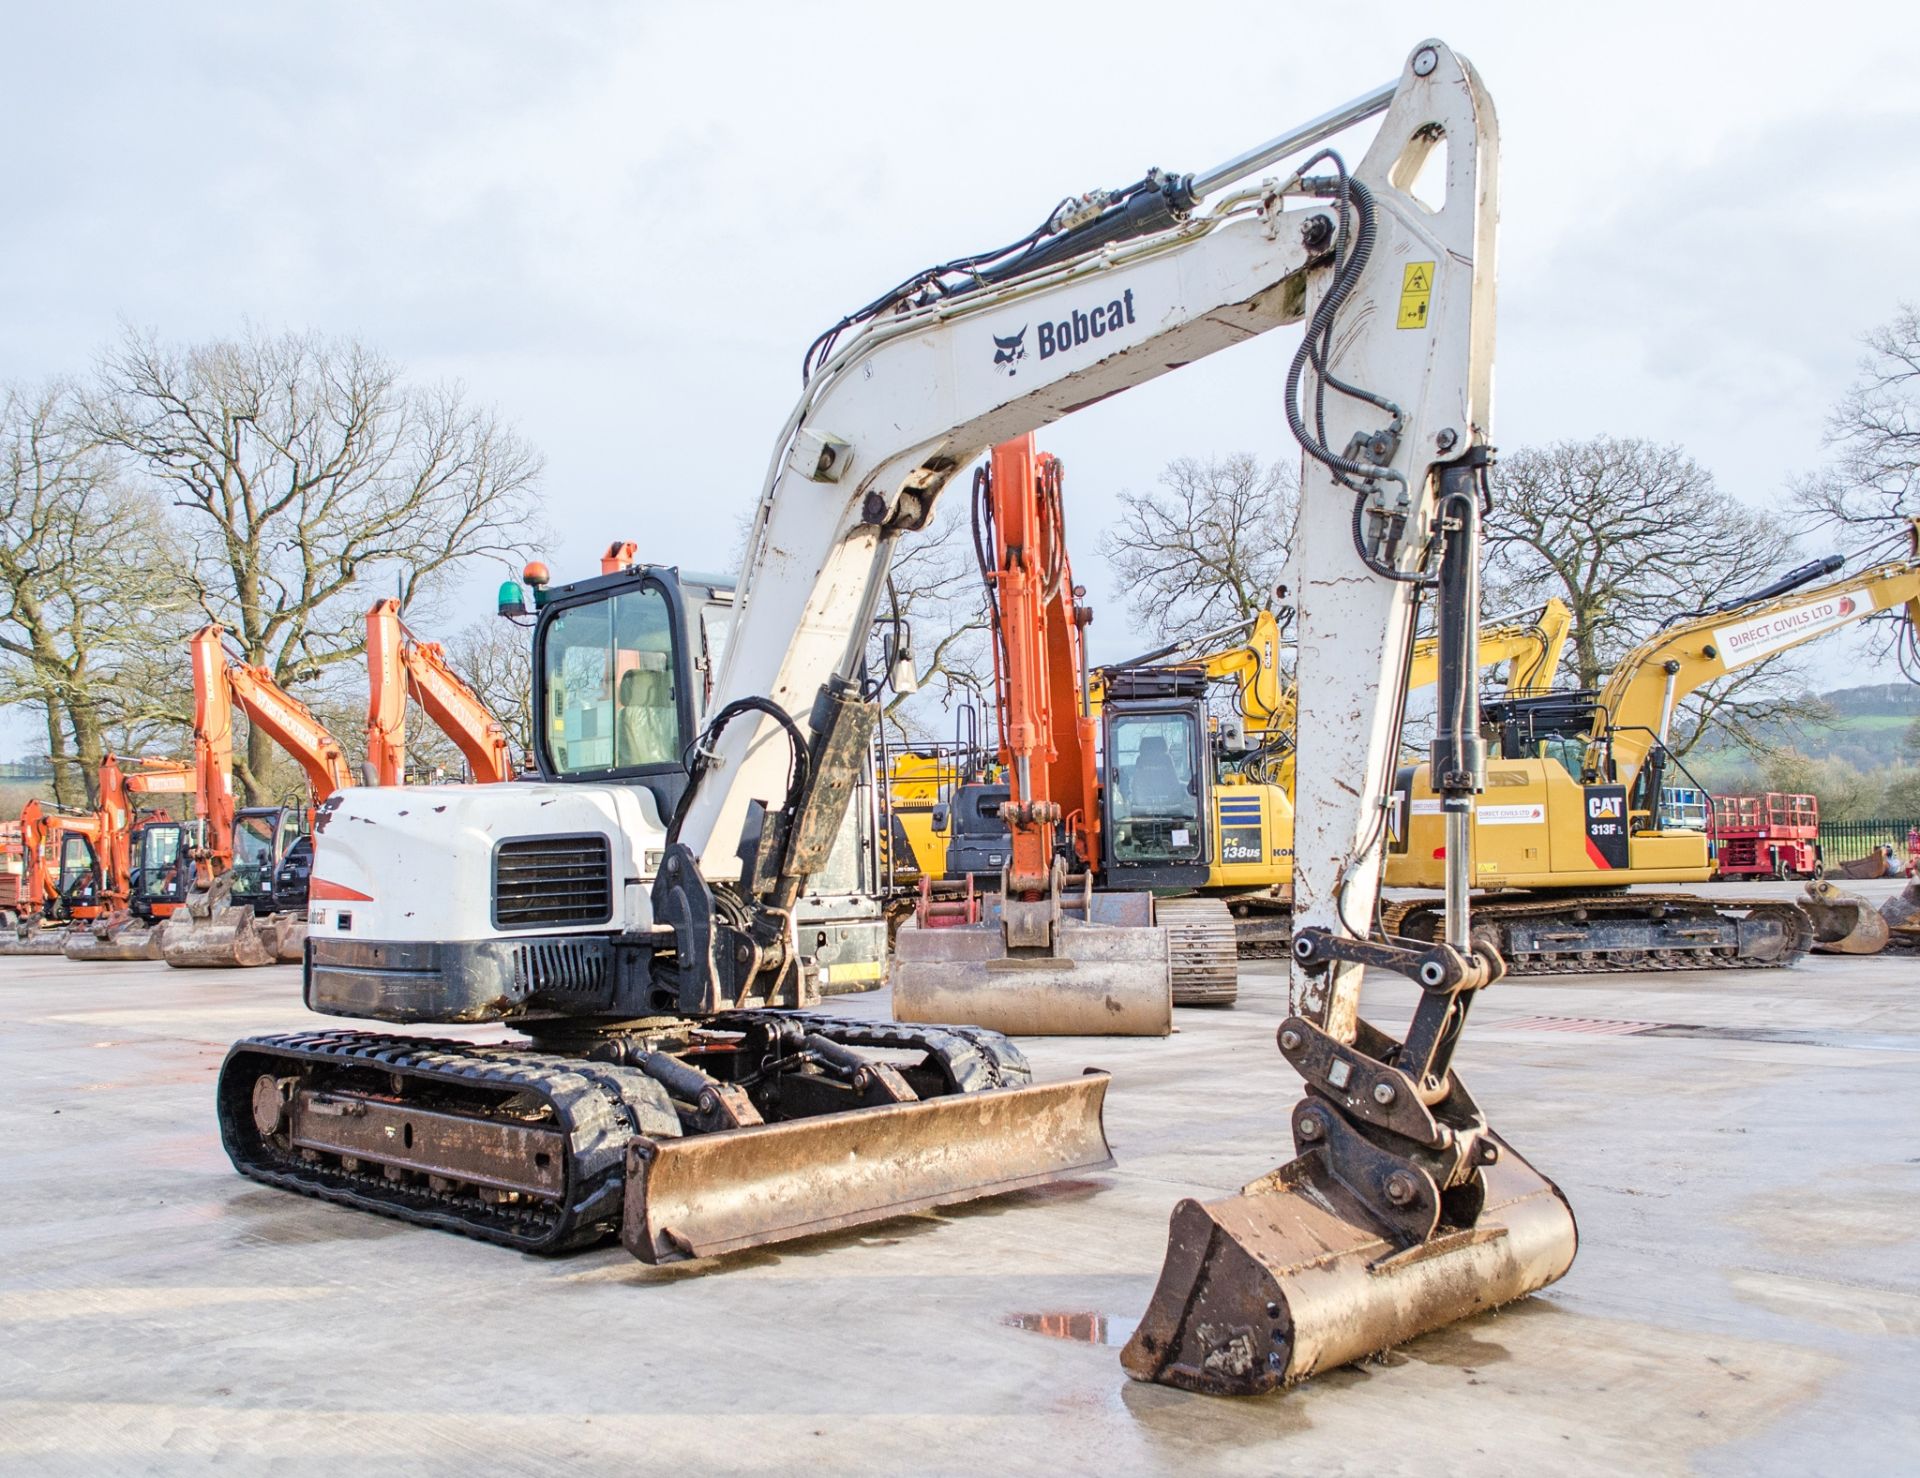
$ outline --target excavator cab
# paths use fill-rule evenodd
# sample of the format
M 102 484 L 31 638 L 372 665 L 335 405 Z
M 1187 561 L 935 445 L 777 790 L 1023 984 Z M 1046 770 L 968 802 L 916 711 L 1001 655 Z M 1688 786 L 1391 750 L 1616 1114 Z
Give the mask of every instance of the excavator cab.
M 135 917 L 150 922 L 167 917 L 186 900 L 193 881 L 192 840 L 189 823 L 167 819 L 152 819 L 135 826 L 131 842 L 133 868 L 130 883 L 129 909 Z
M 305 909 L 306 901 L 304 879 L 297 879 L 297 896 L 289 896 L 289 889 L 281 887 L 281 875 L 291 853 L 304 842 L 310 847 L 307 809 L 303 806 L 245 808 L 236 814 L 233 833 L 231 901 L 252 907 L 258 913 Z
M 98 914 L 100 868 L 98 858 L 92 843 L 87 837 L 67 831 L 62 836 L 55 890 L 46 902 L 45 915 L 49 921 L 88 919 Z
M 1208 883 L 1212 854 L 1212 748 L 1206 709 L 1206 675 L 1184 669 L 1140 669 L 1108 673 L 1106 682 L 1103 810 L 1108 844 L 1104 861 L 1110 885 L 1162 889 L 1198 887 Z

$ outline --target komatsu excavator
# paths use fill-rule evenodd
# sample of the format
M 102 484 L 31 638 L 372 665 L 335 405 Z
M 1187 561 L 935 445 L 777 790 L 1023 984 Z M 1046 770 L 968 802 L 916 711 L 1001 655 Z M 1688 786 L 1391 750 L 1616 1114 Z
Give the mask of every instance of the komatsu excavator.
M 367 726 L 368 784 L 397 785 L 404 783 L 406 754 L 405 733 L 406 702 L 410 696 L 460 751 L 474 784 L 508 782 L 515 775 L 507 733 L 474 691 L 449 667 L 441 644 L 419 639 L 405 626 L 398 599 L 377 600 L 366 616 L 369 693 Z
M 1757 593 L 1675 619 L 1629 654 L 1599 692 L 1564 692 L 1515 698 L 1486 710 L 1499 740 L 1486 803 L 1475 810 L 1475 886 L 1491 893 L 1476 908 L 1477 930 L 1516 974 L 1791 965 L 1813 946 L 1876 948 L 1877 916 L 1858 901 L 1829 888 L 1812 890 L 1801 905 L 1788 900 L 1626 891 L 1630 884 L 1702 884 L 1715 877 L 1707 831 L 1671 822 L 1662 814 L 1661 795 L 1671 764 L 1667 743 L 1678 704 L 1699 687 L 1741 667 L 1903 607 L 1907 643 L 1920 625 L 1920 520 L 1914 521 L 1914 557 L 1833 578 L 1839 556 L 1806 565 Z M 1408 888 L 1437 887 L 1450 868 L 1444 816 L 1427 767 L 1417 765 L 1399 776 L 1386 881 Z M 1387 906 L 1386 927 L 1419 938 L 1437 937 L 1441 911 L 1433 900 L 1401 899 Z
M 1105 1075 L 1035 1086 L 1017 1048 L 995 1032 L 838 1019 L 813 1011 L 788 920 L 806 876 L 823 864 L 875 710 L 857 679 L 895 540 L 926 528 L 942 486 L 986 449 L 1271 328 L 1305 322 L 1282 398 L 1306 458 L 1302 492 L 1298 776 L 1293 1004 L 1280 1049 L 1309 1087 L 1292 1120 L 1298 1158 L 1225 1203 L 1180 1205 L 1159 1290 L 1124 1357 L 1131 1374 L 1213 1392 L 1264 1390 L 1535 1290 L 1564 1273 L 1574 1254 L 1573 1219 L 1553 1187 L 1491 1131 L 1451 1068 L 1468 1005 L 1501 966 L 1472 936 L 1470 804 L 1481 774 L 1473 671 L 1491 374 L 1496 125 L 1480 81 L 1445 45 L 1424 42 L 1395 81 L 1208 172 L 1164 173 L 1071 201 L 1016 244 L 921 272 L 827 330 L 807 354 L 805 392 L 779 436 L 753 527 L 711 719 L 692 725 L 699 632 L 664 572 L 610 603 L 548 604 L 533 635 L 544 699 L 537 748 L 562 746 L 586 783 L 338 792 L 323 808 L 313 885 L 326 910 L 308 942 L 305 1000 L 317 1012 L 401 1024 L 499 1022 L 529 1039 L 490 1047 L 346 1028 L 237 1042 L 216 1090 L 221 1137 L 239 1170 L 265 1183 L 522 1247 L 557 1251 L 611 1231 L 650 1262 L 725 1252 L 1086 1172 L 1109 1162 L 1100 1122 Z M 1454 829 L 1445 936 L 1430 945 L 1370 937 L 1417 601 L 1437 595 L 1442 697 L 1436 767 Z M 1356 1017 L 1366 965 L 1411 975 L 1422 989 L 1404 1044 Z M 1352 168 L 1325 142 L 1379 114 L 1378 135 Z M 631 762 L 606 757 L 626 733 Z
M 252 967 L 301 960 L 307 928 L 311 807 L 302 805 L 235 809 L 232 792 L 233 712 L 235 705 L 299 763 L 315 805 L 355 782 L 344 749 L 305 705 L 276 684 L 268 672 L 226 652 L 223 628 L 210 624 L 189 641 L 196 696 L 194 744 L 196 789 L 207 832 L 203 882 L 161 930 L 160 951 L 167 964 L 180 968 Z

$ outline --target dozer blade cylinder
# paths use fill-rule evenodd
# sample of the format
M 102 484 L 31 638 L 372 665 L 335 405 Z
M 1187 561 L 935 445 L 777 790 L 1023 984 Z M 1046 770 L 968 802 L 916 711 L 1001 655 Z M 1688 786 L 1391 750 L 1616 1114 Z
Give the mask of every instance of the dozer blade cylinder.
M 1374 1232 L 1352 1197 L 1322 1169 L 1317 1153 L 1295 1159 L 1234 1197 L 1211 1203 L 1183 1200 L 1173 1213 L 1168 1250 L 1157 1289 L 1121 1360 L 1131 1377 L 1213 1395 L 1256 1395 L 1360 1359 L 1461 1319 L 1536 1292 L 1564 1275 L 1574 1258 L 1578 1238 L 1571 1210 L 1552 1184 L 1503 1144 L 1499 1162 L 1483 1170 L 1488 1200 L 1472 1229 L 1441 1233 L 1404 1251 Z
M 1888 921 L 1866 900 L 1845 892 L 1826 879 L 1808 884 L 1800 904 L 1812 920 L 1815 952 L 1860 955 L 1877 954 L 1886 948 L 1890 935 Z
M 927 1209 L 997 1195 L 1099 1170 L 1114 1164 L 1101 1122 L 1108 1075 L 1093 1072 L 1066 1082 L 958 1094 L 670 1140 L 638 1139 L 628 1147 L 623 1242 L 634 1255 L 649 1264 L 704 1257 L 864 1224 Z
M 195 917 L 183 908 L 169 919 L 161 937 L 162 957 L 168 965 L 178 968 L 223 968 L 256 967 L 274 964 L 277 959 L 277 938 L 272 928 L 263 926 L 249 906 L 229 905 L 215 909 L 208 917 Z
M 902 1022 L 970 1024 L 1017 1036 L 1167 1036 L 1172 1030 L 1172 975 L 1167 931 L 1159 928 L 1066 924 L 1057 953 L 1008 956 L 1000 927 L 990 924 L 925 929 L 909 922 L 898 933 L 891 973 L 894 1016 Z

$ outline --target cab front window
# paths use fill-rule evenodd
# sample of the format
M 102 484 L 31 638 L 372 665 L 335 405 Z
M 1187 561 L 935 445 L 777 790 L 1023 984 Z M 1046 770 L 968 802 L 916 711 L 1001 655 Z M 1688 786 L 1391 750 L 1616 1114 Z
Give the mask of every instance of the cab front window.
M 657 588 L 647 587 L 560 611 L 548 626 L 543 645 L 545 708 L 542 718 L 549 757 L 555 773 L 567 776 L 627 771 L 678 764 L 683 746 L 670 619 L 666 599 Z

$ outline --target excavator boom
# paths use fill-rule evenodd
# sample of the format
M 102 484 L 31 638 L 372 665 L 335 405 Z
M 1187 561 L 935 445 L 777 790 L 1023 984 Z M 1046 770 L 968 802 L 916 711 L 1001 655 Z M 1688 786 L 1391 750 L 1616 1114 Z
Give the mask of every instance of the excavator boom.
M 419 640 L 404 625 L 399 601 L 389 598 L 377 601 L 367 613 L 369 696 L 367 728 L 370 771 L 375 785 L 403 784 L 405 769 L 405 703 L 410 696 L 460 751 L 476 784 L 502 783 L 514 777 L 507 733 L 469 686 L 452 670 L 439 643 Z M 603 573 L 611 560 L 621 569 L 638 555 L 632 545 L 619 545 L 602 559 Z

